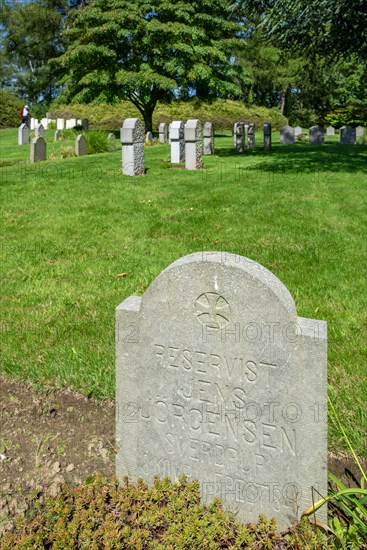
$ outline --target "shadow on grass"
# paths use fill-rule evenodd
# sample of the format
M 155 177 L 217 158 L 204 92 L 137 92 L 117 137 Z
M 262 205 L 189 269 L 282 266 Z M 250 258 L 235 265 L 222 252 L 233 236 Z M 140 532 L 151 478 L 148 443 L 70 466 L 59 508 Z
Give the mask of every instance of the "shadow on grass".
M 309 144 L 284 145 L 274 144 L 271 152 L 265 151 L 259 147 L 250 150 L 246 150 L 245 153 L 238 153 L 235 149 L 227 148 L 216 149 L 216 155 L 223 158 L 227 158 L 232 157 L 245 160 L 247 158 L 256 159 L 260 161 L 248 166 L 249 170 L 260 170 L 276 172 L 292 171 L 299 172 L 329 171 L 340 172 L 356 172 L 361 171 L 367 173 L 367 147 L 356 145 L 325 144 L 320 146 L 309 145 Z

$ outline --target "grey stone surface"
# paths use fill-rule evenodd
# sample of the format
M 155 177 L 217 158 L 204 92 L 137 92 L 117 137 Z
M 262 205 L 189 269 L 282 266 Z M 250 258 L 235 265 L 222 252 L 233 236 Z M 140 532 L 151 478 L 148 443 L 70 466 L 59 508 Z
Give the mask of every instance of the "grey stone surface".
M 323 127 L 316 125 L 309 128 L 309 142 L 310 144 L 319 145 L 324 143 L 324 131 Z
M 168 142 L 170 145 L 171 141 L 171 128 L 172 124 L 171 122 L 168 126 Z
M 45 130 L 47 130 L 48 129 L 48 125 L 49 121 L 47 117 L 45 117 L 41 119 L 41 123 Z
M 355 145 L 356 143 L 356 129 L 352 127 L 347 125 L 340 128 L 340 143 L 342 144 Z
M 81 119 L 81 126 L 82 126 L 84 130 L 88 131 L 89 129 L 89 119 L 83 118 L 85 119 Z
M 29 129 L 27 125 L 23 123 L 23 124 L 20 125 L 18 129 L 18 145 L 22 145 L 30 143 L 29 142 Z
M 297 125 L 294 129 L 294 133 L 295 137 L 300 136 L 298 135 L 302 135 L 302 127 L 298 126 Z
M 158 132 L 159 130 L 159 142 L 162 143 L 167 143 L 168 139 L 168 125 L 165 123 L 161 123 L 160 122 Z
M 39 136 L 40 137 L 36 137 L 31 140 L 30 153 L 30 162 L 33 163 L 46 160 L 46 143 L 43 137 Z
M 188 170 L 197 170 L 203 168 L 202 157 L 202 127 L 200 121 L 197 119 L 192 119 L 187 121 L 184 127 L 185 153 L 185 168 Z
M 214 128 L 213 123 L 208 121 L 204 123 L 203 130 L 203 154 L 206 155 L 210 155 L 214 154 Z
M 58 130 L 62 130 L 65 129 L 65 120 L 62 118 L 57 118 L 56 125 L 58 126 L 56 126 Z
M 245 152 L 244 151 L 244 133 L 245 135 L 244 128 L 244 124 L 240 122 L 236 123 L 235 144 L 236 150 L 241 153 Z
M 232 130 L 232 134 L 234 143 L 234 147 L 236 147 L 236 136 L 237 126 L 239 123 L 240 122 L 236 122 L 233 126 Z
M 280 129 L 280 144 L 288 145 L 289 144 L 294 144 L 295 141 L 294 128 L 288 125 Z
M 299 520 L 301 513 L 312 504 L 312 487 L 321 495 L 327 495 L 327 361 L 326 322 L 298 317 L 294 301 L 287 289 L 272 273 L 254 261 L 224 252 L 201 252 L 179 259 L 162 272 L 141 297 L 131 296 L 116 308 L 116 442 L 117 446 L 116 471 L 119 480 L 128 475 L 133 481 L 142 478 L 151 484 L 155 475 L 176 479 L 182 472 L 190 479 L 199 479 L 204 502 L 219 496 L 227 510 L 233 511 L 239 520 L 246 522 L 256 521 L 260 512 L 276 519 L 280 530 Z M 322 507 L 316 517 L 326 521 L 326 508 Z
M 56 141 L 60 140 L 61 134 L 61 130 L 56 130 L 54 134 L 54 141 Z
M 124 175 L 135 176 L 144 175 L 145 171 L 144 162 L 144 126 L 141 120 L 137 118 L 129 118 L 124 121 L 123 126 L 120 131 L 120 140 L 122 144 L 122 170 Z
M 171 163 L 181 163 L 185 162 L 185 148 L 184 131 L 185 121 L 173 121 L 171 124 L 170 138 L 171 142 Z
M 264 138 L 264 150 L 269 151 L 271 150 L 272 140 L 272 130 L 271 123 L 265 123 L 263 124 Z
M 35 135 L 36 137 L 40 137 L 44 138 L 45 136 L 45 130 L 42 124 L 38 124 L 35 128 Z
M 357 126 L 356 129 L 356 137 L 363 137 L 364 135 L 365 131 L 364 127 L 360 126 Z
M 249 149 L 251 149 L 255 147 L 255 124 L 253 123 L 249 123 L 247 126 L 247 144 Z M 246 132 L 246 127 L 245 130 Z
M 335 134 L 335 128 L 331 126 L 330 126 L 328 127 L 327 127 L 326 131 L 326 135 L 329 136 L 334 136 Z
M 33 117 L 31 117 L 30 120 L 30 129 L 33 130 L 35 129 L 36 123 L 36 119 Z M 38 121 L 37 122 L 38 124 Z
M 80 134 L 81 135 L 78 135 L 75 141 L 75 154 L 78 156 L 83 156 L 87 155 L 87 141 L 84 135 Z
M 148 142 L 153 143 L 153 133 L 150 131 L 149 130 L 146 134 L 146 138 L 145 141 Z

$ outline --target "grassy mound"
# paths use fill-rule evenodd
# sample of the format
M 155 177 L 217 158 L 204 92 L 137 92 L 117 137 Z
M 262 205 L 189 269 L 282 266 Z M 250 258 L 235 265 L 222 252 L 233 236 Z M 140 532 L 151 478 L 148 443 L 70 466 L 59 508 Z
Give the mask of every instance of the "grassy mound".
M 278 129 L 287 124 L 287 120 L 278 110 L 255 106 L 247 108 L 243 103 L 234 101 L 218 99 L 212 103 L 206 103 L 195 99 L 187 102 L 174 102 L 170 104 L 158 104 L 153 117 L 153 124 L 156 129 L 160 122 L 170 122 L 174 120 L 186 120 L 190 118 L 198 118 L 203 122 L 209 120 L 213 122 L 216 130 L 225 129 L 230 129 L 236 121 L 241 120 L 245 122 L 254 122 L 256 126 L 260 126 L 265 122 L 271 122 L 274 129 Z M 142 117 L 139 112 L 129 101 L 123 101 L 114 105 L 99 104 L 93 105 L 75 104 L 67 106 L 57 106 L 51 112 L 53 117 L 78 118 L 88 118 L 92 127 L 107 130 L 119 130 L 124 119 L 130 117 Z

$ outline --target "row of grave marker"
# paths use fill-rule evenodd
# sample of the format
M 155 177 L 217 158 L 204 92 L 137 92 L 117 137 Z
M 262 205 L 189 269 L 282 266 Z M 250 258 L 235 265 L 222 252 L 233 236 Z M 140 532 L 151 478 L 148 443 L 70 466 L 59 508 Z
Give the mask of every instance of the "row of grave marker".
M 245 142 L 249 150 L 255 146 L 255 126 L 253 123 L 245 124 L 241 122 L 236 122 L 233 128 L 234 146 L 238 152 L 243 152 L 245 148 Z M 340 128 L 340 144 L 355 145 L 357 136 L 364 136 L 364 128 L 360 126 L 356 128 L 349 126 L 344 126 Z M 280 129 L 280 144 L 286 145 L 295 143 L 295 138 L 302 134 L 302 127 L 297 127 L 286 126 Z M 324 128 L 320 126 L 316 125 L 309 129 L 309 143 L 316 145 L 324 144 Z M 271 123 L 264 123 L 263 127 L 264 133 L 264 150 L 271 150 Z M 332 126 L 327 129 L 327 135 L 335 135 L 335 130 Z
M 50 123 L 56 124 L 57 130 L 70 129 L 76 126 L 82 126 L 84 130 L 89 130 L 89 123 L 88 119 L 78 119 L 74 118 L 68 119 L 61 118 L 53 119 L 46 117 L 42 118 L 40 121 L 32 116 L 30 122 L 30 129 L 34 131 L 39 124 L 40 124 L 47 130 Z
M 203 127 L 198 119 L 193 119 L 186 122 L 182 121 L 173 121 L 170 126 L 171 163 L 185 163 L 185 169 L 190 170 L 197 170 L 202 168 L 202 154 L 209 155 L 214 153 L 214 130 L 212 122 L 206 122 Z M 124 175 L 136 176 L 145 174 L 144 160 L 144 126 L 140 119 L 136 118 L 128 118 L 124 122 L 120 132 L 120 138 L 122 145 L 122 170 Z M 168 134 L 162 133 L 165 139 L 168 139 Z M 167 128 L 166 124 L 163 125 Z

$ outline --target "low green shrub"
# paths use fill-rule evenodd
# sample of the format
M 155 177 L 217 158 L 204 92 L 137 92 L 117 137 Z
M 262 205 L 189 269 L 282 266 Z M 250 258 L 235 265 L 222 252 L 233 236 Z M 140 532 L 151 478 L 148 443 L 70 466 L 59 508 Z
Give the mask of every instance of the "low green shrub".
M 88 154 L 94 154 L 99 153 L 106 152 L 110 150 L 110 144 L 108 139 L 108 135 L 104 132 L 99 130 L 89 130 L 85 135 L 87 140 Z
M 188 483 L 184 477 L 174 483 L 167 479 L 156 479 L 150 488 L 141 480 L 136 484 L 131 484 L 126 477 L 120 486 L 116 480 L 108 482 L 100 477 L 95 480 L 91 478 L 79 487 L 62 486 L 60 494 L 41 503 L 36 499 L 25 516 L 19 517 L 14 528 L 0 539 L 0 550 L 45 548 L 52 549 L 129 549 L 133 550 L 146 549 L 164 550 L 185 549 L 223 549 L 298 548 L 308 549 L 327 548 L 324 536 L 311 528 L 307 520 L 290 529 L 283 535 L 276 532 L 276 523 L 260 516 L 258 523 L 245 526 L 235 521 L 233 516 L 224 512 L 218 500 L 207 506 L 201 504 L 198 482 Z
M 5 128 L 18 127 L 21 123 L 20 115 L 20 111 L 23 106 L 21 100 L 9 92 L 0 89 L 0 128 Z
M 327 114 L 325 117 L 326 122 L 334 127 L 339 128 L 344 125 L 359 126 L 367 126 L 367 106 L 357 105 L 348 105 L 348 106 L 339 108 Z
M 160 122 L 170 122 L 174 120 L 186 120 L 190 118 L 197 118 L 204 122 L 208 120 L 212 121 L 216 130 L 231 129 L 236 121 L 240 120 L 246 123 L 253 122 L 259 127 L 265 122 L 271 122 L 274 129 L 279 129 L 287 124 L 287 119 L 278 110 L 255 106 L 247 107 L 241 102 L 217 99 L 210 104 L 196 99 L 185 102 L 181 101 L 175 101 L 170 104 L 158 104 L 153 115 L 153 126 L 156 130 Z M 107 131 L 113 130 L 118 131 L 121 127 L 125 118 L 134 117 L 142 118 L 140 113 L 129 101 L 122 101 L 113 105 L 99 104 L 77 104 L 56 107 L 50 112 L 53 118 L 61 117 L 68 118 L 88 118 L 91 128 L 96 128 Z

